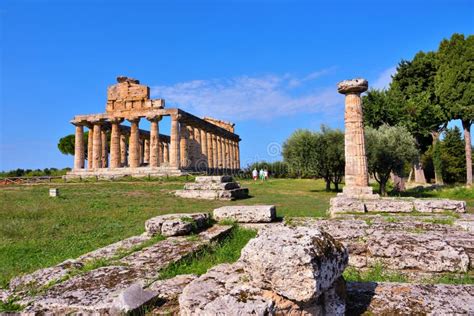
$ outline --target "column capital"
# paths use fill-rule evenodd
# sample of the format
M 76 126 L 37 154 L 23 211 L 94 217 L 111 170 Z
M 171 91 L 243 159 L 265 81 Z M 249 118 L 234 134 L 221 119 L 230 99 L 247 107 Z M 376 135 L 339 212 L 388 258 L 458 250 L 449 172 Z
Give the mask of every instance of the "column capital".
M 132 116 L 128 117 L 125 119 L 132 123 L 138 122 L 140 119 L 140 117 L 138 116 Z
M 119 124 L 123 122 L 124 120 L 124 118 L 118 117 L 113 117 L 109 119 L 110 123 L 117 124 L 117 123 Z
M 151 116 L 147 116 L 146 119 L 150 121 L 156 121 L 158 122 L 162 120 L 163 116 L 161 115 L 149 115 Z
M 74 120 L 70 121 L 71 123 L 72 124 L 75 126 L 87 126 L 89 122 L 85 120 Z
M 360 94 L 363 92 L 367 91 L 368 87 L 368 82 L 366 79 L 362 78 L 354 78 L 356 79 L 346 80 L 342 81 L 337 84 L 338 90 L 338 92 L 345 95 L 350 94 Z
M 100 118 L 96 119 L 91 119 L 89 122 L 90 124 L 95 125 L 101 125 L 105 123 L 106 121 L 106 119 Z

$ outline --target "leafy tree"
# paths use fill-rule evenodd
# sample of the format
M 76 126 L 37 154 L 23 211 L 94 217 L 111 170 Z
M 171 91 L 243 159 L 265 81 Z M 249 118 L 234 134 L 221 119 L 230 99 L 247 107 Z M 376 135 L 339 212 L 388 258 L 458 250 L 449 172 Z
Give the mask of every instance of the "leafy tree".
M 300 129 L 294 132 L 283 144 L 282 153 L 284 160 L 288 165 L 289 171 L 298 177 L 316 177 L 317 175 L 315 161 L 316 163 L 315 152 L 317 137 L 312 131 Z
M 417 53 L 412 61 L 401 60 L 397 68 L 397 72 L 394 76 L 390 88 L 393 94 L 399 97 L 398 100 L 403 108 L 405 115 L 403 124 L 414 135 L 417 140 L 419 147 L 426 147 L 422 142 L 427 136 L 431 136 L 432 148 L 436 148 L 441 133 L 446 127 L 449 120 L 449 110 L 445 103 L 440 103 L 435 91 L 435 78 L 438 66 L 437 57 L 436 52 L 430 52 L 426 53 L 421 51 Z M 441 171 L 439 167 L 440 163 L 434 163 L 436 182 L 440 185 L 443 181 Z M 440 157 L 435 154 L 432 159 L 436 162 L 440 162 Z M 434 153 L 439 152 L 435 150 Z
M 362 96 L 362 101 L 364 120 L 365 126 L 376 128 L 385 124 L 392 126 L 400 124 L 403 120 L 404 113 L 399 101 L 397 99 L 397 95 L 389 90 L 382 90 L 370 89 L 366 95 Z
M 393 173 L 401 177 L 404 176 L 404 164 L 412 162 L 418 155 L 414 138 L 406 128 L 401 126 L 395 126 L 381 125 L 378 129 L 370 128 L 366 128 L 366 142 L 368 165 L 368 170 L 374 177 L 380 186 L 380 195 L 386 195 L 386 184 L 390 178 L 390 174 Z
M 289 167 L 290 172 L 296 174 L 301 177 L 314 177 L 323 178 L 326 183 L 326 190 L 330 191 L 332 182 L 337 190 L 341 182 L 344 174 L 344 135 L 341 131 L 322 126 L 320 132 L 313 132 L 306 130 L 298 130 L 290 136 L 283 146 L 283 156 Z
M 74 155 L 75 147 L 75 134 L 69 134 L 59 139 L 58 145 L 57 146 L 59 150 L 62 154 L 69 155 Z M 85 159 L 87 159 L 88 147 L 88 131 L 84 133 L 84 141 Z
M 444 138 L 439 147 L 442 164 L 443 179 L 448 183 L 462 182 L 465 181 L 466 170 L 465 159 L 465 150 L 460 129 L 456 126 L 455 128 L 446 130 L 444 134 Z
M 450 40 L 445 39 L 440 44 L 438 52 L 438 61 L 439 67 L 435 77 L 435 90 L 440 102 L 446 105 L 449 109 L 452 118 L 461 120 L 464 132 L 465 148 L 466 184 L 471 186 L 473 174 L 472 169 L 472 153 L 470 129 L 474 118 L 474 36 L 472 35 L 466 38 L 460 34 L 453 34 Z

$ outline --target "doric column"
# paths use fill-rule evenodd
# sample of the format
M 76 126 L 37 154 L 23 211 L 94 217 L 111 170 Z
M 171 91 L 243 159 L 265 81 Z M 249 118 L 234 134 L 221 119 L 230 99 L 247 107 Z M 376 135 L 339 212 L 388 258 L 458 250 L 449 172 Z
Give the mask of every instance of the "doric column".
M 214 164 L 213 157 L 213 148 L 212 135 L 210 132 L 206 132 L 207 146 L 207 152 L 208 168 L 213 168 Z
M 188 146 L 189 134 L 187 125 L 181 121 L 180 126 L 180 163 L 182 168 L 186 168 L 189 167 Z
M 120 166 L 122 167 L 126 167 L 128 163 L 127 160 L 127 143 L 126 138 L 128 137 L 124 134 L 121 134 L 120 137 Z
M 150 143 L 149 139 L 145 138 L 143 139 L 144 147 L 144 157 L 143 159 L 144 163 L 149 163 L 150 157 Z
M 129 118 L 128 120 L 131 124 L 129 143 L 129 167 L 131 168 L 135 168 L 139 167 L 140 163 L 140 158 L 139 153 L 140 149 L 139 130 L 139 124 L 140 118 L 138 117 L 132 117 L 134 118 Z
M 213 158 L 213 163 L 212 167 L 215 169 L 219 168 L 218 167 L 218 149 L 217 136 L 214 134 L 212 134 L 212 146 L 213 150 L 212 154 Z
M 223 167 L 226 171 L 229 167 L 228 160 L 228 147 L 227 138 L 223 138 L 222 140 L 223 152 Z
M 346 80 L 338 83 L 338 92 L 345 95 L 345 181 L 344 194 L 355 196 L 372 195 L 372 190 L 368 183 L 368 178 L 367 159 L 365 151 L 365 145 L 363 119 L 362 104 L 360 94 L 368 89 L 368 84 L 367 80 L 359 78 L 360 79 Z
M 206 134 L 207 134 L 205 130 L 201 130 L 200 132 L 201 138 L 201 148 L 202 156 L 201 156 L 205 163 L 204 165 L 201 165 L 201 167 L 206 167 L 207 170 L 208 164 L 208 145 L 207 138 Z
M 89 123 L 88 122 L 87 128 L 88 126 L 88 138 L 87 155 L 88 165 L 88 169 L 92 169 L 93 167 L 93 125 Z
M 236 169 L 239 170 L 240 170 L 240 146 L 239 148 L 240 144 L 239 141 L 236 141 Z
M 108 167 L 108 147 L 107 134 L 105 129 L 103 127 L 101 130 L 101 143 L 102 147 L 101 150 L 101 154 L 102 168 L 104 168 Z
M 79 123 L 74 123 L 75 127 L 75 140 L 74 161 L 74 169 L 83 169 L 84 167 L 85 157 L 84 136 L 84 128 L 83 124 Z
M 95 123 L 94 121 L 93 134 L 93 168 L 101 168 L 102 166 L 102 143 L 101 130 L 101 126 L 102 122 L 98 121 L 96 121 Z
M 110 153 L 110 167 L 113 168 L 119 168 L 121 164 L 121 145 L 120 124 L 123 120 L 124 119 L 115 118 L 110 120 L 111 124 L 111 130 Z
M 144 140 L 140 134 L 139 141 L 139 165 L 141 166 L 143 164 L 144 160 Z
M 169 143 L 163 143 L 164 147 L 163 153 L 164 163 L 169 164 Z
M 149 163 L 150 167 L 156 167 L 160 166 L 160 159 L 161 147 L 159 143 L 159 122 L 162 118 L 162 116 L 156 116 L 152 117 L 148 117 L 148 119 L 151 123 L 150 124 L 150 156 Z
M 172 115 L 171 118 L 170 148 L 169 150 L 170 160 L 170 164 L 172 167 L 179 168 L 180 166 L 180 158 L 179 137 L 180 139 L 179 130 L 179 116 L 177 115 Z
M 235 171 L 235 151 L 234 142 L 233 140 L 229 140 L 229 154 L 230 168 L 232 171 L 232 173 L 234 169 Z
M 222 144 L 222 140 L 220 136 L 217 136 L 217 159 L 218 163 L 217 167 L 219 170 L 223 169 L 223 157 Z
M 194 128 L 194 132 L 195 148 L 194 147 L 195 155 L 195 168 L 199 167 L 198 166 L 198 162 L 201 160 L 202 156 L 201 140 L 200 133 L 200 129 L 197 127 Z

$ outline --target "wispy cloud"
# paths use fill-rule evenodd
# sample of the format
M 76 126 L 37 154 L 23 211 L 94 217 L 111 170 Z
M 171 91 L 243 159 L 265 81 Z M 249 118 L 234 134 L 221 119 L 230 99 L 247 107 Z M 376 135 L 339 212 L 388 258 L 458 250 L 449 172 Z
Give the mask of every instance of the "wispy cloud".
M 303 76 L 296 76 L 288 74 L 278 75 L 250 76 L 241 76 L 224 79 L 196 80 L 169 85 L 152 87 L 151 93 L 153 97 L 164 98 L 168 106 L 178 106 L 197 115 L 210 115 L 220 118 L 234 121 L 248 119 L 267 119 L 299 113 L 327 112 L 335 105 L 341 103 L 341 99 L 334 86 L 316 87 L 314 81 L 330 72 L 331 68 L 310 73 Z
M 375 81 L 371 84 L 371 88 L 378 89 L 387 89 L 389 86 L 392 80 L 392 76 L 396 73 L 396 66 L 393 66 L 383 71 Z

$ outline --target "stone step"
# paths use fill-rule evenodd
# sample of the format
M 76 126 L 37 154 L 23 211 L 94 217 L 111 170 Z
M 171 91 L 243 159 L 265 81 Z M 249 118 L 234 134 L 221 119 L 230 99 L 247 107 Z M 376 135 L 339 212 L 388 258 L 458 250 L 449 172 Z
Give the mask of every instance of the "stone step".
M 227 234 L 232 228 L 231 226 L 222 226 L 216 225 L 198 234 L 196 240 L 191 240 L 184 236 L 170 237 L 151 246 L 133 253 L 121 259 L 115 265 L 102 267 L 71 278 L 50 288 L 45 292 L 34 298 L 25 311 L 35 313 L 55 313 L 59 314 L 74 313 L 92 314 L 90 313 L 104 314 L 115 313 L 124 301 L 120 296 L 125 291 L 131 291 L 129 287 L 136 287 L 136 283 L 142 287 L 159 277 L 159 271 L 171 263 L 179 260 L 188 255 L 201 249 L 212 241 L 220 238 Z M 148 300 L 148 291 L 145 295 Z M 119 312 L 129 312 L 123 310 Z
M 244 198 L 248 197 L 248 188 L 237 188 L 239 189 L 225 190 L 179 190 L 175 192 L 176 196 L 184 198 L 204 199 L 211 200 L 231 200 Z
M 230 190 L 240 188 L 240 187 L 239 183 L 235 182 L 227 182 L 223 183 L 219 182 L 200 182 L 196 183 L 186 183 L 184 186 L 184 190 Z
M 198 176 L 195 178 L 195 182 L 198 183 L 222 183 L 233 182 L 233 180 L 232 176 L 226 175 L 223 175 L 219 176 Z
M 276 207 L 273 205 L 243 205 L 239 206 L 226 206 L 213 210 L 213 218 L 218 221 L 225 220 L 232 220 L 241 223 L 256 223 L 271 222 L 276 219 Z
M 145 227 L 146 233 L 150 236 L 154 236 L 160 234 L 166 237 L 184 235 L 190 234 L 193 230 L 200 230 L 208 225 L 210 218 L 208 213 L 179 213 L 177 214 L 168 214 L 155 217 L 150 219 L 145 222 Z

